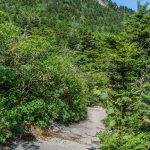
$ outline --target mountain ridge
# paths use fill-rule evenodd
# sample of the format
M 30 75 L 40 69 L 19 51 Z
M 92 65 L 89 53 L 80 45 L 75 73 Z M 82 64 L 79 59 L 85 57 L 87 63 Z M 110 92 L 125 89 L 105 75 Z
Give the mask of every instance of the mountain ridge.
M 65 26 L 66 30 L 67 30 L 73 25 L 78 25 L 78 29 L 81 26 L 85 26 L 83 27 L 88 28 L 93 31 L 106 31 L 115 33 L 118 32 L 119 28 L 121 28 L 121 22 L 124 21 L 124 18 L 128 18 L 132 12 L 132 10 L 125 7 L 121 7 L 111 1 L 97 0 L 78 0 L 80 1 L 72 0 L 58 0 L 57 2 L 54 0 L 44 0 L 46 1 L 38 0 L 32 1 L 18 0 L 16 6 L 16 1 L 14 0 L 0 0 L 0 9 L 8 14 L 10 20 L 16 25 L 24 29 L 33 28 L 50 27 L 55 30 L 57 25 L 60 29 Z M 45 16 L 42 19 L 41 16 Z M 107 6 L 108 7 L 104 7 L 102 6 Z

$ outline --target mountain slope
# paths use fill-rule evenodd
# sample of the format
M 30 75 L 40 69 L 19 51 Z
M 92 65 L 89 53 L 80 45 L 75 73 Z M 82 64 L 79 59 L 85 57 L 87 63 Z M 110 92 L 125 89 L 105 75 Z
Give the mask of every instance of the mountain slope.
M 9 14 L 9 19 L 10 21 L 15 23 L 16 25 L 27 29 L 35 27 L 41 27 L 41 26 L 54 28 L 56 26 L 71 26 L 80 28 L 80 25 L 84 27 L 89 28 L 94 31 L 98 31 L 97 30 L 101 31 L 118 32 L 118 31 L 120 27 L 120 23 L 132 13 L 133 13 L 133 11 L 124 7 L 118 7 L 116 4 L 109 1 L 108 7 L 104 7 L 101 5 L 105 5 L 103 0 L 79 0 L 81 1 L 73 0 L 39 0 L 32 1 L 26 0 L 0 0 L 0 9 Z

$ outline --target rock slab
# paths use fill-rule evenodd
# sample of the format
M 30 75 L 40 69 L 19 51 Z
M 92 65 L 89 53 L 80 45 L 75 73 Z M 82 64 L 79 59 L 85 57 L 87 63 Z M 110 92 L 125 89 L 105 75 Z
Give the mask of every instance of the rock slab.
M 53 138 L 52 139 L 48 138 L 45 140 L 38 139 L 35 141 L 30 141 L 26 143 L 22 143 L 20 142 L 13 147 L 12 150 L 96 150 L 100 149 L 100 144 L 99 140 L 97 136 L 97 133 L 104 130 L 105 128 L 104 123 L 104 119 L 106 119 L 107 115 L 105 109 L 98 107 L 92 107 L 88 108 L 88 117 L 85 121 L 81 121 L 80 123 L 70 125 L 70 126 L 61 128 L 61 137 Z

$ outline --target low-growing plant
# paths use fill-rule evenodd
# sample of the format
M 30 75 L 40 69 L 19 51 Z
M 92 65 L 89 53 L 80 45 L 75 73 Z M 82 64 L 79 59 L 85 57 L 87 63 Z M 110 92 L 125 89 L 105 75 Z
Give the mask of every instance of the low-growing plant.
M 100 137 L 99 135 L 102 145 L 101 143 L 101 148 L 104 150 L 147 150 L 149 145 L 150 139 L 150 134 L 146 133 L 137 133 L 139 134 L 131 133 L 126 133 L 118 130 L 114 130 L 112 133 L 112 131 L 108 132 L 104 132 L 100 134 Z

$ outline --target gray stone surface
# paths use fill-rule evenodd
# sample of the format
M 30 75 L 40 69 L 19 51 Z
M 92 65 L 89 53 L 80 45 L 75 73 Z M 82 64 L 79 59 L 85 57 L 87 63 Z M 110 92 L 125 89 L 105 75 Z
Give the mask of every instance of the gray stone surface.
M 59 127 L 61 130 L 61 136 L 59 139 L 58 137 L 56 138 L 43 140 L 39 139 L 35 141 L 31 141 L 27 143 L 17 143 L 13 150 L 96 150 L 100 148 L 99 140 L 97 137 L 97 133 L 105 129 L 105 127 L 103 121 L 106 117 L 107 116 L 106 111 L 102 108 L 96 107 L 92 107 L 94 108 L 88 108 L 88 117 L 85 121 L 81 121 L 81 122 L 77 124 L 73 124 L 67 127 Z M 54 128 L 54 130 L 58 127 Z
M 73 124 L 68 127 L 65 127 L 64 129 L 65 131 L 69 131 L 69 134 L 65 133 L 66 134 L 63 134 L 64 139 L 70 140 L 72 139 L 78 143 L 89 145 L 89 146 L 97 148 L 100 147 L 99 140 L 97 137 L 97 133 L 104 130 L 105 128 L 104 124 L 103 122 L 107 115 L 105 110 L 102 108 L 96 107 L 92 107 L 94 108 L 88 108 L 88 117 L 85 121 L 81 121 L 81 122 L 77 124 Z
M 92 142 L 95 143 L 99 143 L 99 138 L 97 137 L 92 137 Z
M 16 149 L 19 150 L 88 150 L 89 146 L 82 144 L 77 143 L 72 141 L 59 139 L 60 138 L 54 138 L 50 140 L 39 140 L 35 142 L 31 142 L 24 144 L 19 145 Z

